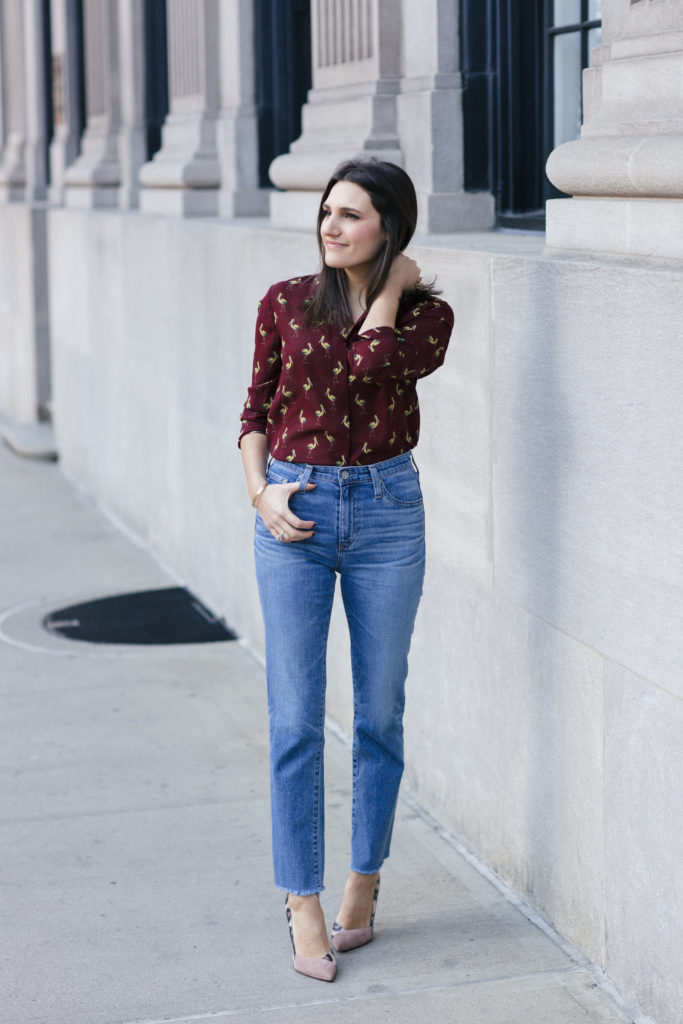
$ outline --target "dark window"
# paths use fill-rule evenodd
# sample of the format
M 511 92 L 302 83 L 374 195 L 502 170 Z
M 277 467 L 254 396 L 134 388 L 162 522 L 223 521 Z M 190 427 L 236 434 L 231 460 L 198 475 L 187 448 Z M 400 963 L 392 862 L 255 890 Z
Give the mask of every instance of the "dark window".
M 86 109 L 85 74 L 85 50 L 83 5 L 82 0 L 70 0 L 70 6 L 66 9 L 73 14 L 67 14 L 67 26 L 68 40 L 67 47 L 73 46 L 75 50 L 77 63 L 77 73 L 75 87 L 77 91 L 76 106 L 78 145 L 78 150 L 80 154 L 81 138 L 85 127 L 87 114 Z
M 578 137 L 581 126 L 581 74 L 583 69 L 589 66 L 591 50 L 601 43 L 601 0 L 555 0 L 549 5 L 547 31 L 547 94 L 553 101 L 546 104 L 546 138 L 549 151 L 562 143 Z
M 67 0 L 66 11 L 66 52 L 52 53 L 51 0 L 41 0 L 42 27 L 43 33 L 41 42 L 44 78 L 43 100 L 45 115 L 45 161 L 46 183 L 51 184 L 50 148 L 54 138 L 56 128 L 63 126 L 67 118 L 67 88 L 75 90 L 75 102 L 72 108 L 72 115 L 75 119 L 74 132 L 80 152 L 80 139 L 85 123 L 84 53 L 82 0 Z M 67 84 L 67 60 L 75 62 L 76 71 L 71 81 Z
M 581 71 L 589 65 L 590 49 L 600 43 L 600 0 L 461 0 L 461 53 L 464 93 L 465 189 L 491 191 L 495 198 L 499 225 L 543 229 L 546 199 L 559 195 L 544 175 L 547 157 L 555 146 L 578 135 L 581 122 Z
M 301 111 L 312 83 L 311 54 L 310 0 L 255 0 L 255 31 L 259 148 L 259 175 L 261 188 L 270 186 L 268 167 L 276 156 L 287 151 L 291 142 L 301 134 Z
M 53 92 L 54 84 L 53 80 L 54 70 L 51 48 L 51 16 L 49 0 L 42 0 L 42 26 L 43 30 L 42 49 L 44 76 L 44 88 L 43 101 L 45 113 L 45 147 L 44 151 L 45 167 L 45 179 L 48 186 L 51 180 L 50 155 L 50 146 L 54 135 L 55 117 Z
M 145 0 L 144 9 L 145 63 L 145 104 L 147 160 L 151 160 L 153 156 L 161 147 L 161 129 L 169 109 L 166 0 Z
M 84 21 L 82 0 L 66 0 L 66 29 L 65 52 L 51 54 L 51 102 L 48 106 L 52 117 L 52 129 L 50 134 L 54 136 L 54 128 L 65 125 L 69 114 L 73 120 L 69 127 L 75 146 L 75 151 L 69 145 L 66 156 L 68 163 L 72 162 L 80 152 L 82 136 L 86 123 L 85 64 Z M 68 75 L 70 65 L 72 73 Z

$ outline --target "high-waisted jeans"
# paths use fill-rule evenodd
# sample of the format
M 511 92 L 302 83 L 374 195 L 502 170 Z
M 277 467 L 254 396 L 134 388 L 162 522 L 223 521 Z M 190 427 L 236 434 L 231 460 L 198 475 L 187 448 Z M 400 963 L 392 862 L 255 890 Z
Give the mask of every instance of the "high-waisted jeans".
M 275 541 L 257 515 L 255 534 L 256 570 L 265 626 L 270 742 L 272 836 L 275 884 L 279 888 L 302 896 L 324 889 L 324 814 L 323 761 L 327 639 L 337 573 L 350 633 L 354 707 L 351 869 L 372 875 L 388 855 L 403 763 L 403 711 L 410 642 L 423 584 L 425 558 L 423 505 L 418 473 L 410 453 L 374 465 L 342 468 L 270 461 L 267 477 L 270 483 L 300 482 L 289 506 L 300 519 L 316 521 L 314 537 L 290 543 Z M 304 491 L 309 480 L 317 488 Z

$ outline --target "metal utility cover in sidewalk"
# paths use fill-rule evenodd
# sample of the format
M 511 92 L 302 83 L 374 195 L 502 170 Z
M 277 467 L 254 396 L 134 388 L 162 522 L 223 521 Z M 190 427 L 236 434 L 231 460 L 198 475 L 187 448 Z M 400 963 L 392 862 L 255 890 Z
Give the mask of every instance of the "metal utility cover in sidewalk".
M 43 618 L 42 624 L 49 632 L 70 639 L 105 644 L 163 645 L 220 642 L 236 639 L 235 635 L 188 591 L 182 587 L 169 587 L 110 596 L 54 610 Z

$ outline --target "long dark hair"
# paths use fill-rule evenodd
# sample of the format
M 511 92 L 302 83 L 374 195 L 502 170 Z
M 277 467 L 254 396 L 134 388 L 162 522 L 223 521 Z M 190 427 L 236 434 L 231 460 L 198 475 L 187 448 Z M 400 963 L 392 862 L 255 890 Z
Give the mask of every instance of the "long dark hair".
M 366 289 L 366 305 L 368 309 L 384 287 L 394 258 L 407 246 L 415 230 L 417 219 L 417 199 L 412 180 L 402 168 L 390 162 L 354 159 L 346 161 L 337 167 L 327 184 L 320 202 L 317 221 L 317 233 L 321 262 L 316 289 L 306 306 L 305 315 L 308 323 L 333 323 L 351 327 L 353 320 L 344 271 L 326 266 L 324 245 L 321 235 L 321 227 L 324 216 L 323 208 L 332 189 L 340 181 L 350 181 L 364 189 L 381 218 L 381 226 L 387 237 L 375 258 Z M 436 294 L 431 285 L 421 285 L 402 296 L 402 302 L 418 301 Z

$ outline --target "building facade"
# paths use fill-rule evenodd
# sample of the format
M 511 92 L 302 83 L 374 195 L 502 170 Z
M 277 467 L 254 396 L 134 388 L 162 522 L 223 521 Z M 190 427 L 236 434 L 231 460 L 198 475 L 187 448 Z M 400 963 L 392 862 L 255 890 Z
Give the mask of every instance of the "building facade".
M 655 1024 L 678 1023 L 683 997 L 679 951 L 683 943 L 683 624 L 683 222 L 683 0 L 285 0 L 0 0 L 0 403 L 6 430 L 51 418 L 63 471 L 134 532 L 197 594 L 257 647 L 263 642 L 249 546 L 253 519 L 244 491 L 235 437 L 251 365 L 255 306 L 272 281 L 316 267 L 313 228 L 318 192 L 339 159 L 361 152 L 401 162 L 416 182 L 422 215 L 412 252 L 455 308 L 456 326 L 446 366 L 422 387 L 423 440 L 417 451 L 428 512 L 429 568 L 410 661 L 407 787 L 440 822 L 534 905 Z M 352 716 L 342 615 L 336 610 L 330 657 L 329 712 L 347 730 Z

